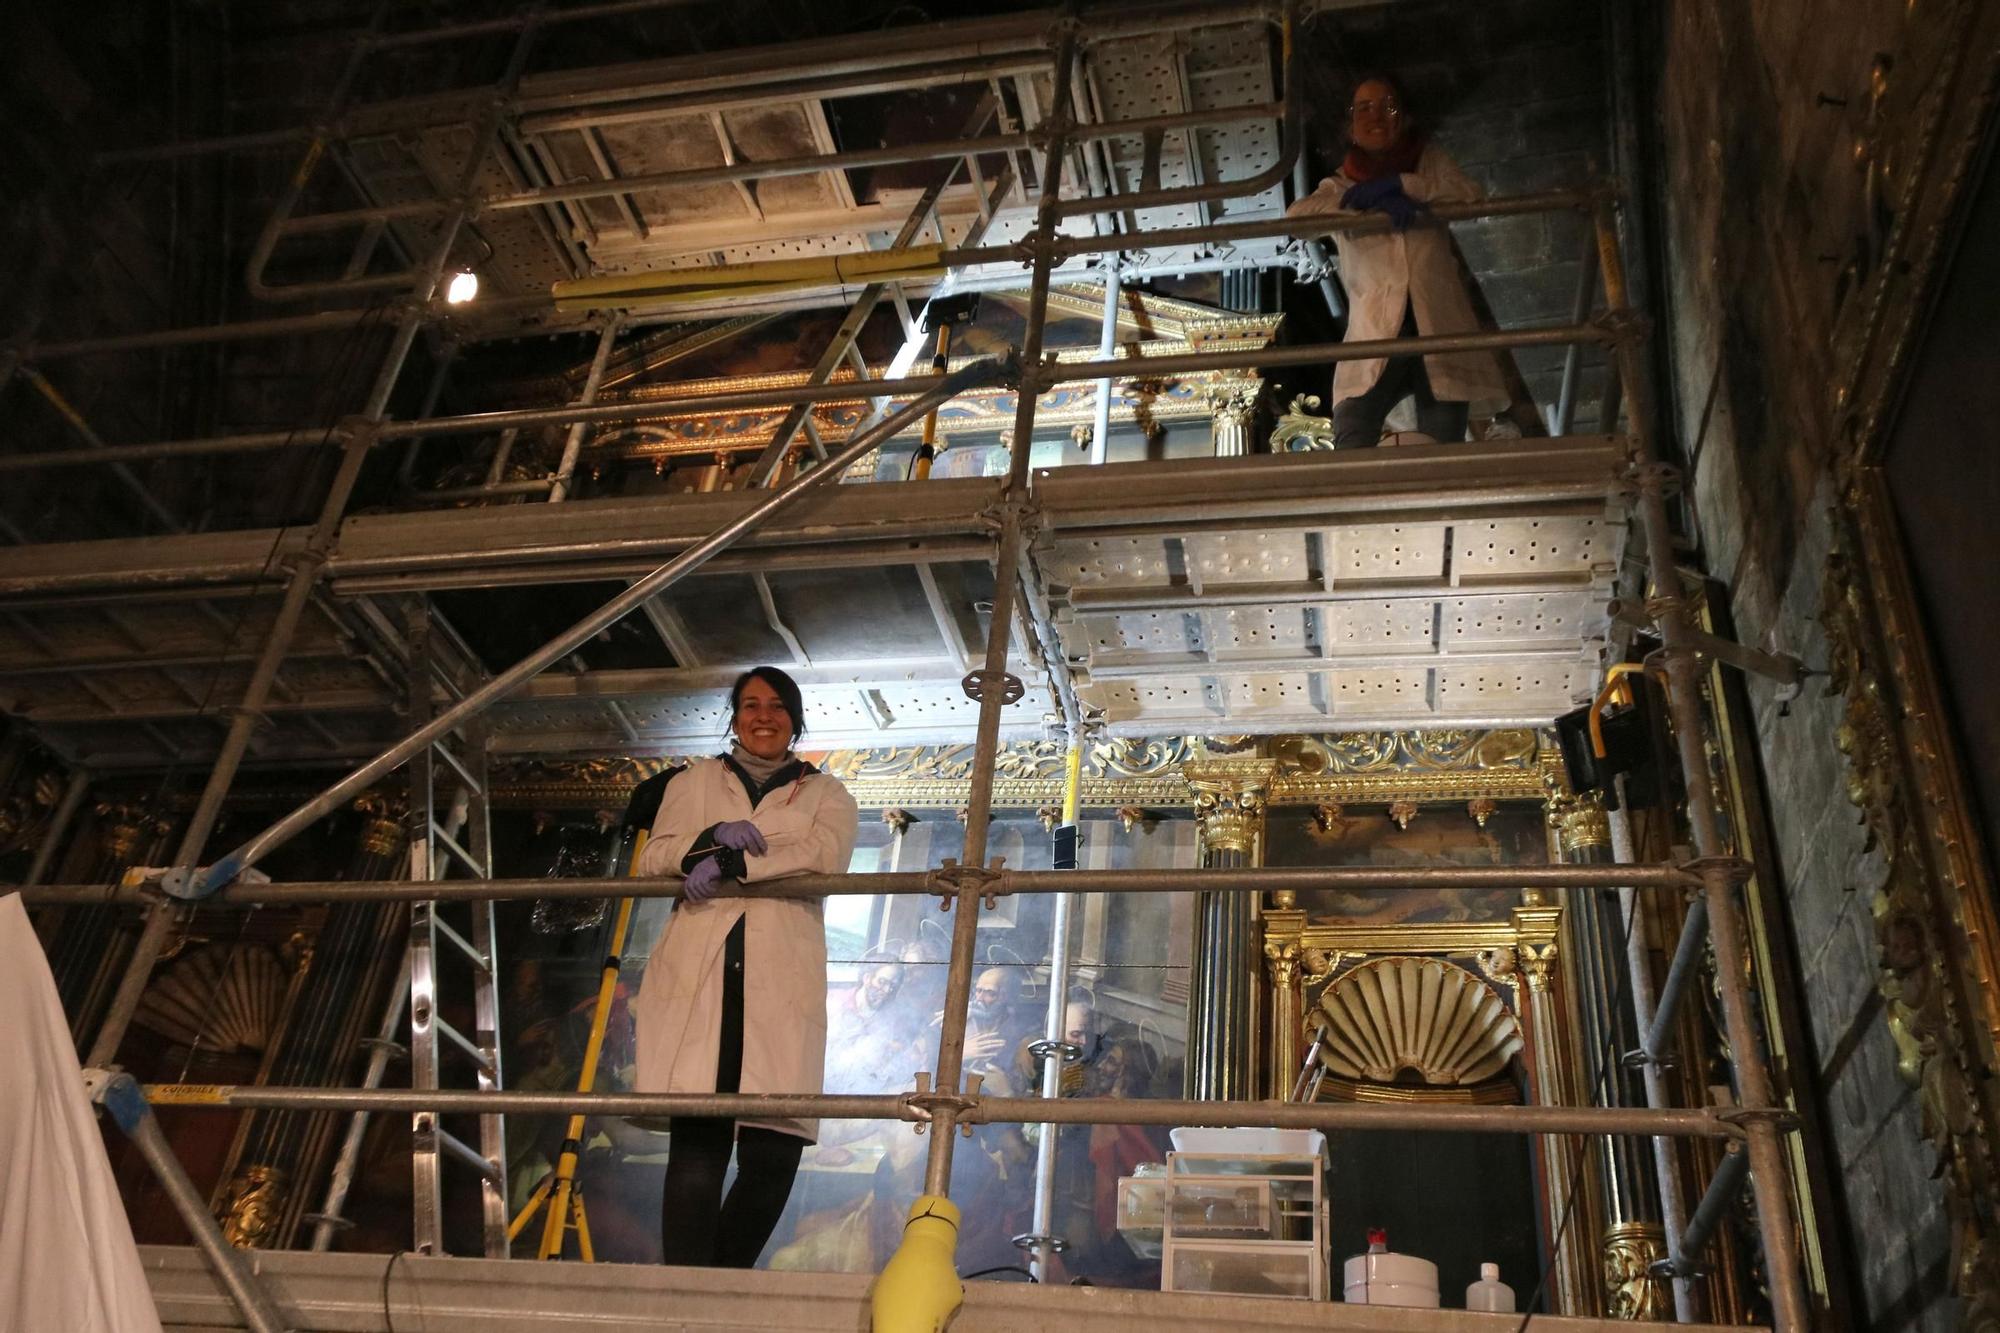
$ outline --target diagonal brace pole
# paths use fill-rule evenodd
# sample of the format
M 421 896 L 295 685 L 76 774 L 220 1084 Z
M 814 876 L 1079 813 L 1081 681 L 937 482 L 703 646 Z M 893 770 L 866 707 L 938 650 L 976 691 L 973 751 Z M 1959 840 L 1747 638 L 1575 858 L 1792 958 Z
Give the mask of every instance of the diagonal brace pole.
M 529 680 L 813 490 L 837 478 L 846 467 L 923 416 L 931 408 L 971 388 L 1002 382 L 1016 375 L 1014 362 L 987 358 L 964 367 L 852 441 L 822 465 L 788 483 L 751 510 L 628 587 L 582 620 L 323 792 L 208 867 L 188 874 L 177 866 L 161 884 L 170 895 L 199 899 L 230 883 L 271 852 L 432 743 L 515 692 Z

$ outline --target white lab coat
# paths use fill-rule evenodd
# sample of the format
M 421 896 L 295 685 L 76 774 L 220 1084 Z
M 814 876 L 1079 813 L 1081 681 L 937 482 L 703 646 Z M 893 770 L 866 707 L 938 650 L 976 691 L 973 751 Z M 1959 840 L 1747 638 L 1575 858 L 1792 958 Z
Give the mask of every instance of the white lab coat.
M 742 784 L 719 757 L 695 760 L 667 784 L 650 838 L 639 856 L 640 875 L 677 874 L 683 857 L 703 831 L 722 821 L 748 819 L 762 831 L 769 851 L 746 859 L 745 896 L 719 896 L 700 903 L 677 903 L 651 955 L 636 1003 L 636 1091 L 682 1093 L 715 1091 L 722 999 L 722 956 L 727 937 L 739 917 L 745 921 L 744 1026 L 740 1091 L 744 1093 L 820 1093 L 825 1061 L 827 959 L 820 901 L 758 898 L 754 887 L 762 881 L 804 873 L 845 873 L 859 829 L 856 803 L 836 778 L 816 772 L 768 793 L 754 811 Z M 816 1119 L 743 1122 L 816 1140 Z
M 1400 334 L 1406 301 L 1412 306 L 1420 335 L 1478 332 L 1479 324 L 1463 284 L 1446 227 L 1421 221 L 1403 232 L 1333 233 L 1349 305 L 1347 341 L 1394 339 Z M 1496 358 L 1489 352 L 1427 354 L 1425 366 L 1433 395 L 1441 401 L 1465 401 L 1479 410 L 1500 410 L 1510 398 Z M 1483 191 L 1433 142 L 1425 146 L 1416 171 L 1401 175 L 1404 194 L 1414 201 L 1433 204 L 1472 202 L 1483 197 Z M 1387 362 L 1382 358 L 1338 362 L 1333 380 L 1333 402 L 1363 394 L 1378 381 Z M 1337 172 L 1289 209 L 1288 216 L 1346 213 L 1339 201 L 1356 182 Z

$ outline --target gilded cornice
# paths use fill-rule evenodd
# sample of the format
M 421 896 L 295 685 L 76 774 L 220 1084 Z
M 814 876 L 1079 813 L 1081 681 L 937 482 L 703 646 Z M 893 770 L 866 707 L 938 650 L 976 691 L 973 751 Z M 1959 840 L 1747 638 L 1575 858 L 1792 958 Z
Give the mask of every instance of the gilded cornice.
M 1264 801 L 1270 805 L 1385 805 L 1404 799 L 1428 805 L 1476 800 L 1542 800 L 1563 781 L 1560 756 L 1533 731 L 1423 731 L 1270 738 L 1262 755 L 1218 756 L 1201 752 L 1193 738 L 1099 740 L 1086 747 L 1079 803 L 1094 810 L 1191 808 L 1195 804 L 1186 766 L 1249 765 L 1268 775 Z M 840 751 L 824 756 L 821 765 L 841 778 L 862 807 L 954 811 L 968 801 L 974 746 L 963 744 Z M 620 805 L 636 782 L 675 760 L 607 758 L 495 765 L 495 798 L 500 806 L 594 809 Z M 996 808 L 1034 809 L 1061 801 L 1065 748 L 1057 740 L 1005 744 L 997 760 L 993 791 Z

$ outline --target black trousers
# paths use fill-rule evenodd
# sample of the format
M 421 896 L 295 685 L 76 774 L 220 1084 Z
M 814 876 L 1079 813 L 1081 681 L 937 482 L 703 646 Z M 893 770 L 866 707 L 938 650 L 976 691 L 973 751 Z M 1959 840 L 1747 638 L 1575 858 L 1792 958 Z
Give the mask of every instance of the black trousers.
M 1469 403 L 1440 401 L 1433 395 L 1421 355 L 1389 357 L 1377 382 L 1363 394 L 1338 401 L 1332 412 L 1336 449 L 1372 447 L 1379 443 L 1384 421 L 1395 405 L 1407 396 L 1414 400 L 1418 430 L 1441 443 L 1463 441 L 1469 420 Z M 1405 312 L 1398 337 L 1415 337 L 1418 333 L 1412 305 L 1406 301 Z
M 738 1127 L 732 1118 L 676 1117 L 671 1121 L 670 1157 L 666 1175 L 662 1214 L 663 1260 L 670 1265 L 739 1268 L 752 1268 L 785 1210 L 805 1143 L 801 1137 L 764 1128 Z M 740 1091 L 743 1032 L 744 921 L 739 918 L 725 942 L 722 1005 L 716 1091 Z M 725 1199 L 723 1189 L 733 1145 L 738 1174 Z

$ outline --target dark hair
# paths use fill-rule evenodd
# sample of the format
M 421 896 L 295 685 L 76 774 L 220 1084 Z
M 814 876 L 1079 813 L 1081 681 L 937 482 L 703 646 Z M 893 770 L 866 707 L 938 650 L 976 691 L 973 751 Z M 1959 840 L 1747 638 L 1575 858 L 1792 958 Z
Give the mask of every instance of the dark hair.
M 730 698 L 730 718 L 732 725 L 739 710 L 744 690 L 753 679 L 761 680 L 772 689 L 785 709 L 792 723 L 792 743 L 796 743 L 805 730 L 802 691 L 796 681 L 777 667 L 765 665 L 752 668 L 740 674 L 732 686 Z
M 1402 111 L 1406 130 L 1414 123 L 1414 110 L 1406 87 L 1400 78 L 1387 70 L 1373 69 L 1364 69 L 1355 76 L 1349 85 L 1349 109 L 1344 111 L 1343 118 L 1351 122 L 1351 106 L 1360 89 L 1368 83 L 1380 83 L 1388 86 Z

